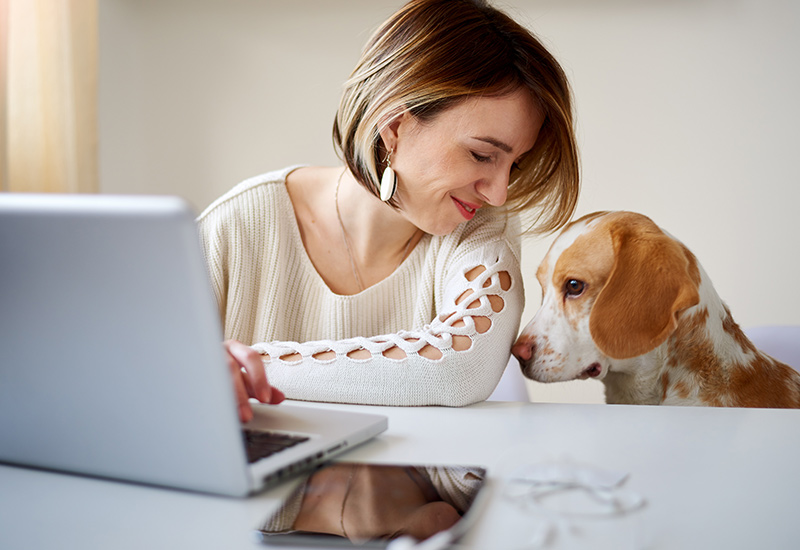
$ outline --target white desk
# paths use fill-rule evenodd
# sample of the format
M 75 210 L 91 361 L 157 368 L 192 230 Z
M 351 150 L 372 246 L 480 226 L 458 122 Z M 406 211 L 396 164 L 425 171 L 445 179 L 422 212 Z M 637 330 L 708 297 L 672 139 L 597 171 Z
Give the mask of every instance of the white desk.
M 491 502 L 467 541 L 469 547 L 488 550 L 527 548 L 534 528 L 542 520 L 506 499 L 504 476 L 521 465 L 563 459 L 631 473 L 625 487 L 644 496 L 649 504 L 641 511 L 621 518 L 573 521 L 574 532 L 559 532 L 550 548 L 733 549 L 775 549 L 800 547 L 800 477 L 796 464 L 800 455 L 800 410 L 767 410 L 540 404 L 488 402 L 462 409 L 357 407 L 324 405 L 383 413 L 390 417 L 388 432 L 342 457 L 347 460 L 387 462 L 484 464 L 490 468 Z M 0 465 L 0 549 L 60 549 L 256 549 L 249 531 L 279 504 L 278 498 L 289 490 L 287 484 L 251 499 L 235 500 L 10 467 Z

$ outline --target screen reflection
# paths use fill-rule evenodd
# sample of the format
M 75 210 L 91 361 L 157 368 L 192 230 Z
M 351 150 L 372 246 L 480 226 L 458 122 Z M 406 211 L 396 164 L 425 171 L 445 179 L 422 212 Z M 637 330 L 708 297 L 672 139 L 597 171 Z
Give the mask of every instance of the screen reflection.
M 315 539 L 328 546 L 336 541 L 360 545 L 381 546 L 394 538 L 405 535 L 421 540 L 454 526 L 468 510 L 484 481 L 485 469 L 480 467 L 458 466 L 420 466 L 335 463 L 318 470 L 306 478 L 290 495 L 278 511 L 266 520 L 260 530 L 263 542 L 275 545 L 289 544 L 290 539 L 302 539 L 303 544 L 313 544 Z

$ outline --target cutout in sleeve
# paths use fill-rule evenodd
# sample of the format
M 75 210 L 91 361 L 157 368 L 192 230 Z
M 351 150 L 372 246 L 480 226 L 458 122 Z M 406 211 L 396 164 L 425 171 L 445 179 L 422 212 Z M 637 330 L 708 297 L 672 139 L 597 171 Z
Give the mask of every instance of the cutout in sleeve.
M 355 361 L 363 361 L 382 356 L 399 362 L 414 354 L 433 362 L 444 358 L 444 350 L 448 347 L 457 352 L 471 350 L 476 337 L 489 332 L 494 323 L 492 316 L 504 311 L 506 304 L 501 294 L 512 288 L 511 274 L 505 270 L 492 273 L 487 266 L 480 264 L 463 272 L 463 289 L 447 310 L 435 317 L 432 324 L 419 331 L 397 333 L 373 338 L 359 337 L 337 342 L 316 342 L 312 349 L 303 344 L 293 344 L 289 349 L 283 348 L 281 354 L 275 354 L 283 362 L 293 364 L 301 362 L 304 356 L 309 356 L 318 362 L 328 362 L 343 356 Z M 306 350 L 302 354 L 297 350 Z

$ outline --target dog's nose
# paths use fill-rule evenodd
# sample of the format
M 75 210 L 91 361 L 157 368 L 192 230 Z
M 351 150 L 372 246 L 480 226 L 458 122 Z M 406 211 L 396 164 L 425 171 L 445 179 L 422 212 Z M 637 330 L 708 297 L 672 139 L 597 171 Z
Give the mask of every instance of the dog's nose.
M 512 354 L 519 360 L 521 364 L 526 361 L 530 361 L 534 354 L 534 349 L 535 347 L 533 341 L 524 336 L 520 336 L 512 347 Z

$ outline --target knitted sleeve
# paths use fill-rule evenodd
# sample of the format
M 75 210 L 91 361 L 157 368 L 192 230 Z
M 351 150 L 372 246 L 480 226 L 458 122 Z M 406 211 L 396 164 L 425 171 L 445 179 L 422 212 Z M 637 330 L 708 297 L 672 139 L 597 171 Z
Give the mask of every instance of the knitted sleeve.
M 519 260 L 512 247 L 503 237 L 479 245 L 451 259 L 446 271 L 443 298 L 437 315 L 427 325 L 396 333 L 334 341 L 324 340 L 308 342 L 272 342 L 256 344 L 252 347 L 262 354 L 270 383 L 284 391 L 289 398 L 301 400 L 401 406 L 419 406 L 430 405 L 463 406 L 486 399 L 496 386 L 508 361 L 511 346 L 518 330 L 524 299 Z

